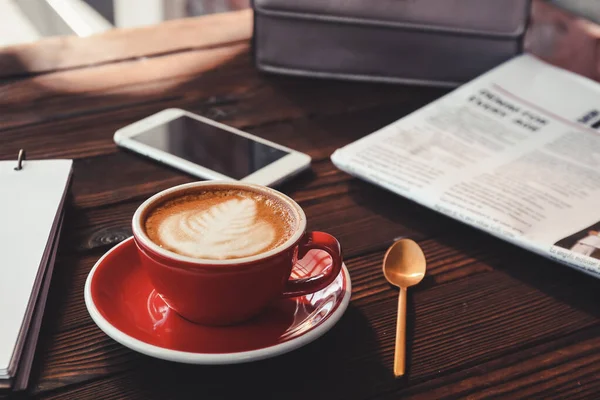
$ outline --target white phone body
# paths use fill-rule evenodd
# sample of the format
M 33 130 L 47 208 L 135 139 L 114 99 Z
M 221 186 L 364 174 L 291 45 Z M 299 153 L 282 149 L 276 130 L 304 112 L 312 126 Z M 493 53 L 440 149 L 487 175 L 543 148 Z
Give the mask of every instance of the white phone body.
M 238 181 L 258 184 L 266 186 L 273 186 L 308 168 L 311 162 L 310 156 L 228 126 L 181 109 L 172 108 L 164 110 L 117 130 L 114 135 L 114 140 L 117 145 L 198 177 L 210 180 L 217 180 Z M 239 135 L 252 141 L 288 153 L 280 158 L 250 173 L 242 178 L 234 178 L 156 147 L 136 140 L 137 136 L 162 127 L 167 130 L 167 123 L 182 117 L 188 117 L 235 135 Z M 223 154 L 222 157 L 231 157 L 233 154 Z

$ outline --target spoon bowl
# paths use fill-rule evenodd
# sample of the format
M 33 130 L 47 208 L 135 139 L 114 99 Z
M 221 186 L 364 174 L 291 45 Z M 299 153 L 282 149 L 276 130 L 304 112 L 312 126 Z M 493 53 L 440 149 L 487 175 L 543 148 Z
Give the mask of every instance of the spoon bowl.
M 400 288 L 398 306 L 394 366 L 394 373 L 396 377 L 403 376 L 405 372 L 406 324 L 406 293 L 408 287 L 416 285 L 422 280 L 425 275 L 426 269 L 426 260 L 423 252 L 417 243 L 409 239 L 402 239 L 395 242 L 387 251 L 384 257 L 383 264 L 383 274 L 389 283 Z
M 426 269 L 426 260 L 423 252 L 417 243 L 409 239 L 401 239 L 394 243 L 387 251 L 384 257 L 383 266 L 383 273 L 388 282 L 397 287 L 405 288 L 416 285 L 422 280 L 425 275 Z

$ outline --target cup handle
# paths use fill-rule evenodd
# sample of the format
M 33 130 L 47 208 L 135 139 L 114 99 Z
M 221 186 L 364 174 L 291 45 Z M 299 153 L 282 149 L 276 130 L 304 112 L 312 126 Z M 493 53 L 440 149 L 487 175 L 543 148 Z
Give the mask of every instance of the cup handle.
M 302 241 L 298 247 L 298 259 L 304 258 L 309 251 L 315 249 L 322 250 L 328 253 L 332 259 L 332 264 L 330 269 L 326 272 L 319 275 L 298 279 L 290 279 L 287 283 L 283 295 L 285 297 L 292 297 L 301 296 L 319 291 L 330 285 L 339 274 L 342 266 L 342 257 L 340 244 L 336 238 L 327 233 L 314 231 L 306 233 Z

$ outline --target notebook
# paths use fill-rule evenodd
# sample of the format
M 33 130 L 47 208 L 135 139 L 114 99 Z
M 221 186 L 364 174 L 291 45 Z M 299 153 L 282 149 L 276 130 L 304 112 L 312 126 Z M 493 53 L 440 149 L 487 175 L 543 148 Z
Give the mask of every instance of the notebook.
M 0 161 L 0 244 L 0 313 L 2 320 L 0 327 L 0 380 L 3 386 L 25 388 L 26 386 L 45 304 L 58 241 L 58 234 L 62 219 L 62 211 L 71 176 L 72 160 L 23 161 L 22 169 L 15 171 L 16 161 Z

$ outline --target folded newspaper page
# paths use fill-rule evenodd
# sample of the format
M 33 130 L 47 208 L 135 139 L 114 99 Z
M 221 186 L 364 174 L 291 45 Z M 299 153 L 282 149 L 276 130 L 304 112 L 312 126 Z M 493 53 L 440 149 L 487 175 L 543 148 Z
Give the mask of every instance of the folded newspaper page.
M 331 158 L 335 165 L 340 169 L 505 240 L 600 278 L 600 84 L 545 63 L 530 55 L 520 55 L 419 110 L 355 142 L 335 151 Z

